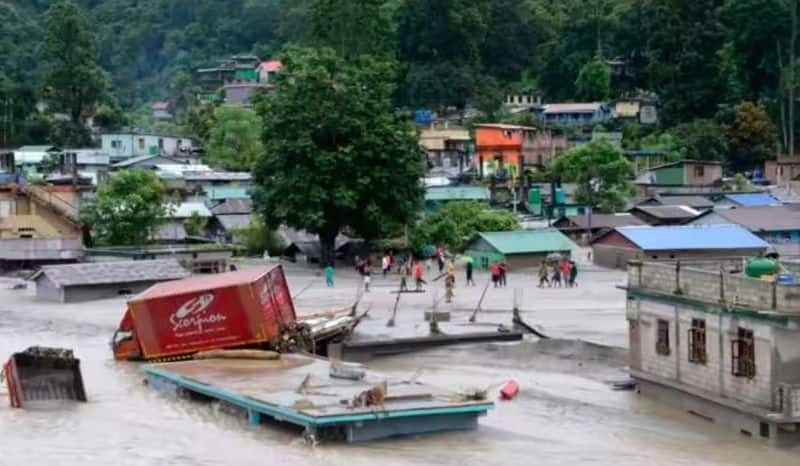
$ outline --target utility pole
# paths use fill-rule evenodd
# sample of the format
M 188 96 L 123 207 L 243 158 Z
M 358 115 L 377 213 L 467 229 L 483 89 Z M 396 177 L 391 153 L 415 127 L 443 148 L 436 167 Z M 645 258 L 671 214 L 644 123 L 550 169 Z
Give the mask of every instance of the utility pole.
M 789 156 L 793 158 L 795 147 L 795 119 L 794 115 L 795 107 L 795 72 L 797 25 L 797 0 L 791 0 L 791 29 L 790 46 L 789 79 Z

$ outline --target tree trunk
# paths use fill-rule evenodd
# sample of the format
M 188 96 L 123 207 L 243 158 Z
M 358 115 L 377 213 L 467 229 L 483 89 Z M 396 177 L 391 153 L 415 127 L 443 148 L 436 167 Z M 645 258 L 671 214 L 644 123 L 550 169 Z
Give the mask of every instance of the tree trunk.
M 320 268 L 328 267 L 328 265 L 334 265 L 335 257 L 335 240 L 338 235 L 338 231 L 334 230 L 319 233 L 320 244 L 321 244 L 320 264 Z
M 778 66 L 779 75 L 778 88 L 776 93 L 778 106 L 779 106 L 780 118 L 781 142 L 784 155 L 788 148 L 788 122 L 786 116 L 786 107 L 785 98 L 786 88 L 781 43 L 779 39 L 776 42 L 776 46 Z

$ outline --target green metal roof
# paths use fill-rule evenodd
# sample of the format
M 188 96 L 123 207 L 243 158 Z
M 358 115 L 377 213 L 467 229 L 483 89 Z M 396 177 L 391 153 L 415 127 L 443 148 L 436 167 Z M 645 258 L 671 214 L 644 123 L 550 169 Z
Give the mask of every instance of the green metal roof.
M 461 186 L 457 187 L 434 187 L 426 189 L 425 201 L 431 201 L 488 201 L 490 198 L 489 190 L 487 188 L 478 186 Z
M 577 245 L 559 231 L 555 229 L 542 229 L 538 230 L 523 230 L 504 232 L 495 232 L 479 233 L 478 237 L 483 239 L 499 252 L 505 255 L 510 254 L 540 253 L 566 251 L 577 248 Z
M 207 188 L 207 194 L 210 200 L 238 199 L 246 199 L 250 197 L 247 187 L 225 186 L 213 187 Z

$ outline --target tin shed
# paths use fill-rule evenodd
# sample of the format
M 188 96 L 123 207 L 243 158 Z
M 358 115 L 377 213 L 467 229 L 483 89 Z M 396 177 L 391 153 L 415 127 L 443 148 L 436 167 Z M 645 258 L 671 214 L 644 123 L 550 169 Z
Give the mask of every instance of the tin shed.
M 537 266 L 551 253 L 559 253 L 566 258 L 578 246 L 557 229 L 540 229 L 538 230 L 531 230 L 479 233 L 467 245 L 466 254 L 471 257 L 476 265 L 485 269 L 495 262 L 505 261 L 511 269 Z
M 118 296 L 138 293 L 159 282 L 187 278 L 190 274 L 174 259 L 159 260 L 123 261 L 88 263 L 52 266 L 44 266 L 30 278 L 36 283 L 36 295 L 38 299 L 62 302 L 75 302 L 114 298 Z

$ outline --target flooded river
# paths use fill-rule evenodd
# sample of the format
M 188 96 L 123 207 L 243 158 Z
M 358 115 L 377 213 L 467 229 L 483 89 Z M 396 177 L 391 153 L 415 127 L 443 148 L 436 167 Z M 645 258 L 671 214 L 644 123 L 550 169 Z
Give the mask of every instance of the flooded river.
M 460 465 L 580 465 L 799 465 L 800 451 L 775 451 L 759 441 L 734 434 L 638 397 L 635 393 L 612 391 L 606 381 L 624 379 L 624 349 L 607 349 L 566 339 L 538 342 L 534 340 L 513 344 L 491 344 L 447 349 L 373 361 L 370 368 L 391 375 L 406 376 L 421 370 L 423 382 L 453 389 L 493 386 L 513 377 L 519 381 L 523 391 L 515 401 L 500 403 L 482 420 L 478 430 L 350 445 L 305 445 L 297 431 L 248 425 L 246 421 L 206 405 L 170 399 L 143 385 L 138 365 L 114 363 L 107 343 L 124 309 L 122 299 L 67 305 L 38 304 L 27 292 L 7 290 L 0 282 L 0 358 L 34 344 L 71 347 L 81 359 L 89 404 L 56 404 L 33 410 L 11 410 L 4 400 L 0 410 L 0 465 L 261 465 L 265 464 L 375 466 L 415 464 Z

